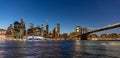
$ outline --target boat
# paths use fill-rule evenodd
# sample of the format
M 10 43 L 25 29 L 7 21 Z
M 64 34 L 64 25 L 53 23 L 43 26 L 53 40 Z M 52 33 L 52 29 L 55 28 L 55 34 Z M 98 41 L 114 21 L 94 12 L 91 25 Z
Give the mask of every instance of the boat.
M 33 40 L 31 41 L 36 40 L 34 41 L 39 40 L 44 40 L 46 39 L 40 36 L 29 36 L 28 35 L 27 40 Z

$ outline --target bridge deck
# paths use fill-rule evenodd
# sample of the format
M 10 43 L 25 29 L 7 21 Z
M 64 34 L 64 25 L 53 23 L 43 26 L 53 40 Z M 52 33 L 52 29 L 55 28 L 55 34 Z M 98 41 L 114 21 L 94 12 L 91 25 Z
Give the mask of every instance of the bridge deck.
M 93 30 L 83 34 L 81 35 L 88 34 L 101 31 L 109 29 L 111 29 L 115 28 L 120 27 L 120 23 L 116 23 L 118 24 L 115 24 L 107 26 L 100 28 L 99 28 L 95 30 Z

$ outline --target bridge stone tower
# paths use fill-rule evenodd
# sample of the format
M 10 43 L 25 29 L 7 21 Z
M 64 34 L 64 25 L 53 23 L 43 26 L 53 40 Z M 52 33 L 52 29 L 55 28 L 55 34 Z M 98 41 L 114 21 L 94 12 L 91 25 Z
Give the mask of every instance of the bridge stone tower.
M 84 33 L 87 33 L 87 29 L 88 28 L 84 27 L 77 26 L 76 29 L 76 35 L 79 40 L 87 40 L 87 34 Z M 78 35 L 79 35 L 79 36 L 78 37 Z
M 87 40 L 87 38 L 88 34 L 86 34 L 88 31 L 86 27 L 82 27 L 81 31 L 82 31 L 80 38 L 81 36 L 81 40 Z
M 115 23 L 117 24 L 114 24 L 106 26 L 99 28 L 98 28 L 94 30 L 90 31 L 89 32 L 87 28 L 82 28 L 81 30 L 81 34 L 79 35 L 74 36 L 76 37 L 80 37 L 82 41 L 83 40 L 87 40 L 88 34 L 101 31 L 109 29 L 111 29 L 115 28 L 120 27 L 120 23 Z

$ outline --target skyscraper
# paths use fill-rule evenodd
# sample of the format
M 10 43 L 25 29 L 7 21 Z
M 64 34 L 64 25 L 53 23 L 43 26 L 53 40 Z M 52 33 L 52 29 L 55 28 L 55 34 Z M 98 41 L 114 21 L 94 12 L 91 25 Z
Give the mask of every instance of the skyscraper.
M 49 26 L 47 22 L 46 25 L 46 37 L 49 37 Z
M 42 23 L 41 28 L 41 35 L 43 38 L 44 34 L 44 27 Z
M 31 36 L 34 35 L 34 27 L 32 23 L 30 23 L 30 27 L 27 31 L 27 35 Z
M 8 37 L 14 37 L 14 29 L 11 23 L 10 25 L 7 29 L 6 34 Z
M 58 22 L 57 27 L 57 34 L 58 36 L 56 37 L 60 38 L 60 24 Z
M 21 27 L 19 22 L 17 21 L 15 21 L 14 24 L 14 37 L 16 38 L 20 38 L 20 34 L 21 36 L 20 31 L 21 31 L 20 27 Z
M 23 19 L 21 19 L 21 26 L 22 32 L 22 36 L 26 36 L 26 30 L 25 23 Z
M 57 31 L 56 26 L 53 30 L 53 38 L 57 38 Z
M 79 26 L 78 25 L 75 29 L 77 34 L 80 35 L 82 31 L 81 32 L 81 27 Z
M 20 23 L 17 21 L 14 22 L 14 37 L 17 38 L 23 38 L 23 36 L 26 36 L 26 30 L 25 23 L 23 19 L 22 18 Z

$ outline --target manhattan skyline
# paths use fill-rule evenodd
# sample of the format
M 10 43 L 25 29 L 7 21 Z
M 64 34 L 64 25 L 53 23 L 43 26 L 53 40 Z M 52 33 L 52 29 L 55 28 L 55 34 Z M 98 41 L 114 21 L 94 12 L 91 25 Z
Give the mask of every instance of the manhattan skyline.
M 56 0 L 24 0 L 0 0 L 0 9 L 1 7 L 0 14 L 0 29 L 7 29 L 8 25 L 14 23 L 14 21 L 19 21 L 23 18 L 26 23 L 26 27 L 29 28 L 29 23 L 33 23 L 35 27 L 36 26 L 43 24 L 44 24 L 45 27 L 46 22 L 47 23 L 51 26 L 49 26 L 51 31 L 54 27 L 55 27 L 57 23 L 60 23 L 61 27 L 61 33 L 65 33 L 64 32 L 68 33 L 73 31 L 75 27 L 79 25 L 83 27 L 92 28 L 97 28 L 102 27 L 108 25 L 109 25 L 120 22 L 120 5 L 120 1 L 118 0 L 99 0 L 101 1 L 91 0 L 92 1 L 88 0 Z

